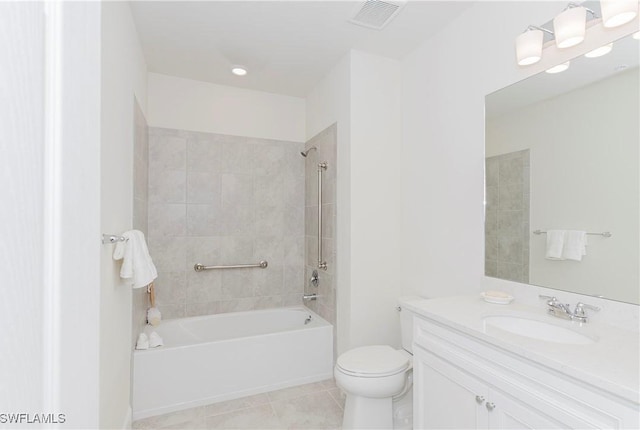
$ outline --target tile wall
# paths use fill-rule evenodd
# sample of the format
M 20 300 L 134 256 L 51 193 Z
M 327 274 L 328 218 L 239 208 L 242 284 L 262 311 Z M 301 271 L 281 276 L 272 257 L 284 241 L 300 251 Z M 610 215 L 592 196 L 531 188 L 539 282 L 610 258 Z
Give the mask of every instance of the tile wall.
M 135 100 L 134 107 L 134 174 L 133 229 L 142 231 L 147 238 L 148 236 L 147 209 L 148 205 L 148 166 L 149 138 L 147 122 L 141 109 Z M 137 339 L 138 334 L 143 331 L 146 321 L 146 313 L 148 306 L 148 296 L 145 288 L 132 289 L 132 340 L 134 344 Z
M 151 254 L 159 273 L 156 285 L 157 302 L 164 319 L 294 305 L 301 304 L 304 276 L 304 160 L 299 154 L 304 145 L 300 143 L 158 128 L 149 128 L 149 174 L 148 235 Z M 215 265 L 257 263 L 264 258 L 269 264 L 267 269 L 215 270 L 197 273 L 193 269 L 194 264 Z
M 513 281 L 528 283 L 529 279 L 529 240 L 530 194 L 529 175 L 530 169 L 529 158 L 529 150 L 524 150 L 486 158 L 486 204 L 485 227 L 485 275 Z
M 305 294 L 317 293 L 319 297 L 316 301 L 305 302 L 307 306 L 334 325 L 334 344 L 336 337 L 336 284 L 335 280 L 336 264 L 336 183 L 337 124 L 334 124 L 315 136 L 305 144 L 305 150 L 315 146 L 318 150 L 309 152 L 305 162 Z M 317 288 L 312 286 L 309 280 L 313 270 L 317 269 L 318 247 L 318 162 L 328 162 L 328 169 L 323 173 L 322 206 L 323 230 L 322 244 L 323 248 L 323 257 L 327 264 L 327 271 L 318 269 L 319 277 L 319 284 Z

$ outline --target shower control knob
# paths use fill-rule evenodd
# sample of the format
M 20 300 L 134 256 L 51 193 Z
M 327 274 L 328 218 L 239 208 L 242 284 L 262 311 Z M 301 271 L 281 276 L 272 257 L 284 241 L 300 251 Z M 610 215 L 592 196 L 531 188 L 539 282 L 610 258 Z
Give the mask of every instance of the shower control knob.
M 495 404 L 491 402 L 487 402 L 486 405 L 485 405 L 488 411 L 491 411 L 495 409 Z
M 485 400 L 486 399 L 482 396 L 478 395 L 475 398 L 475 399 L 478 404 L 482 404 Z

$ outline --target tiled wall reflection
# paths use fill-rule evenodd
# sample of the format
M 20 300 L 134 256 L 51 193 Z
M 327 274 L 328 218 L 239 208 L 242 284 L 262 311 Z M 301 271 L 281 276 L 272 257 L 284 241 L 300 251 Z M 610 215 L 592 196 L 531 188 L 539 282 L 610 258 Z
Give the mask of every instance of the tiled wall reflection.
M 315 301 L 308 301 L 306 305 L 334 325 L 334 343 L 336 338 L 336 285 L 335 280 L 336 264 L 336 163 L 337 125 L 334 124 L 318 134 L 305 144 L 305 149 L 316 147 L 318 151 L 310 151 L 305 162 L 305 270 L 305 294 L 317 293 L 319 298 Z M 317 269 L 318 247 L 318 162 L 328 162 L 328 168 L 323 174 L 322 203 L 323 232 L 322 241 L 324 259 L 327 263 L 327 271 L 319 270 L 319 284 L 317 288 L 312 286 L 309 280 L 313 270 Z
M 294 305 L 300 305 L 303 289 L 304 243 L 304 160 L 300 155 L 303 145 L 299 143 L 157 128 L 149 128 L 149 191 L 148 220 L 150 252 L 159 272 L 156 284 L 157 302 L 164 319 Z M 268 269 L 244 269 L 214 270 L 196 273 L 193 269 L 194 264 L 215 265 L 256 263 L 263 259 L 269 262 Z
M 485 275 L 503 279 L 527 283 L 529 279 L 529 224 L 530 210 L 529 174 L 530 170 L 529 159 L 529 150 L 524 150 L 492 157 L 486 158 L 486 204 L 485 227 Z

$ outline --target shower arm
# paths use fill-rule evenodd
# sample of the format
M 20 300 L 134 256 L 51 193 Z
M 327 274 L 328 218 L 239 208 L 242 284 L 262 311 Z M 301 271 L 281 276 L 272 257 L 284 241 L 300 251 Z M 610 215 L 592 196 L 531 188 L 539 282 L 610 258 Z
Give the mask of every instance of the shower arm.
M 322 186 L 323 172 L 327 170 L 328 164 L 327 162 L 322 162 L 318 164 L 318 231 L 318 268 L 323 270 L 327 270 L 327 263 L 323 260 L 322 245 Z

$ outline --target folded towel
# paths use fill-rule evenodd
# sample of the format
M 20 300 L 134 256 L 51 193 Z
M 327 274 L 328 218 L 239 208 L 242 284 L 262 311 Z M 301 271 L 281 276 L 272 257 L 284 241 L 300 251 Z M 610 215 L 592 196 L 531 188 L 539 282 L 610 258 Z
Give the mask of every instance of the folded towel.
M 565 236 L 565 230 L 548 230 L 547 233 L 546 254 L 544 257 L 550 260 L 564 260 L 563 255 L 563 251 Z
M 153 331 L 149 336 L 149 347 L 152 348 L 163 346 L 163 341 L 161 337 L 156 333 L 158 332 Z
M 145 333 L 140 333 L 136 343 L 135 349 L 140 350 L 145 350 L 149 348 L 149 339 Z
M 562 254 L 562 258 L 564 259 L 576 261 L 581 261 L 583 256 L 586 255 L 587 236 L 585 231 L 567 230 L 565 234 L 564 244 Z
M 132 230 L 123 233 L 123 237 L 126 238 L 126 242 L 118 242 L 115 248 L 113 256 L 115 260 L 123 260 L 120 273 L 120 277 L 124 279 L 131 279 L 133 288 L 139 288 L 149 285 L 157 276 L 157 271 L 149 254 L 143 233 L 137 230 Z

